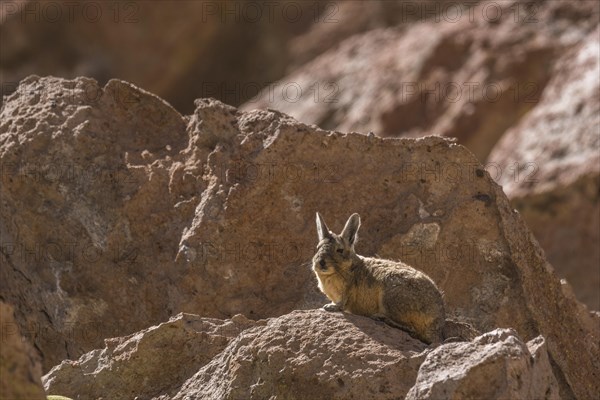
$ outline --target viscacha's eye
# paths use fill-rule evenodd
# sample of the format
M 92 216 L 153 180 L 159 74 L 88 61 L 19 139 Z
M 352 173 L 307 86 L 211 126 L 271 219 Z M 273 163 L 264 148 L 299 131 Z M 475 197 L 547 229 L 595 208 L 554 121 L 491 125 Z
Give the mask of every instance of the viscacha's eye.
M 341 249 L 337 249 L 336 251 L 341 254 L 342 254 L 344 250 L 340 248 Z

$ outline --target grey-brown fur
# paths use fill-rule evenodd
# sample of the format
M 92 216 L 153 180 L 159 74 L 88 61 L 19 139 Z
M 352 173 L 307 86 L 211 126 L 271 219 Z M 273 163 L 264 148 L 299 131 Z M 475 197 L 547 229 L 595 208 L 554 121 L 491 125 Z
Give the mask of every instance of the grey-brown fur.
M 317 227 L 319 242 L 313 261 L 313 269 L 319 281 L 319 289 L 333 302 L 324 306 L 324 310 L 333 311 L 340 310 L 381 320 L 408 332 L 413 336 L 427 343 L 442 342 L 445 316 L 442 294 L 433 281 L 425 274 L 403 263 L 383 259 L 364 257 L 356 254 L 354 248 L 360 223 L 359 214 L 353 214 L 348 220 L 341 234 L 337 235 L 329 231 L 321 215 L 317 212 Z

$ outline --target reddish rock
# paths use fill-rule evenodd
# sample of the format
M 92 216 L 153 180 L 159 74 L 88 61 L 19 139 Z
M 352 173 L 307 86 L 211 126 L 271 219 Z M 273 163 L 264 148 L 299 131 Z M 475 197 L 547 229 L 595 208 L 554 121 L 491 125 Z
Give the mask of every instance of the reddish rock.
M 443 11 L 440 16 L 405 26 L 377 29 L 350 38 L 271 85 L 257 97 L 243 105 L 244 110 L 269 107 L 286 113 L 305 123 L 317 125 L 325 129 L 366 133 L 371 131 L 380 136 L 421 136 L 432 134 L 455 137 L 475 153 L 479 160 L 484 161 L 495 143 L 504 132 L 535 106 L 551 74 L 553 64 L 565 50 L 574 46 L 598 24 L 600 7 L 598 1 L 564 1 L 508 2 L 485 2 L 463 10 L 456 15 Z
M 476 338 L 471 342 L 445 344 L 436 348 L 429 348 L 402 331 L 364 317 L 318 310 L 298 311 L 276 318 L 254 322 L 239 316 L 225 322 L 182 313 L 168 322 L 144 330 L 128 337 L 106 340 L 104 348 L 86 354 L 76 361 L 65 361 L 51 370 L 43 379 L 48 392 L 59 392 L 77 398 L 120 398 L 125 392 L 131 397 L 166 399 L 354 399 L 443 398 L 530 399 L 535 398 L 558 399 L 558 385 L 551 369 L 544 340 L 541 336 L 524 344 L 513 330 L 498 329 Z
M 182 112 L 193 112 L 193 99 L 212 96 L 230 104 L 240 104 L 258 94 L 259 90 L 350 36 L 374 28 L 408 23 L 421 19 L 434 18 L 441 13 L 452 13 L 458 2 L 446 0 L 440 4 L 435 0 L 371 0 L 367 3 L 358 1 L 345 2 L 324 0 L 305 1 L 249 2 L 238 0 L 225 2 L 206 0 L 179 2 L 98 2 L 79 4 L 66 0 L 47 2 L 32 0 L 12 0 L 0 8 L 1 83 L 3 95 L 12 93 L 22 79 L 31 74 L 60 76 L 68 79 L 83 75 L 95 78 L 102 84 L 111 78 L 118 77 L 139 85 L 161 96 Z
M 350 213 L 359 212 L 363 221 L 357 253 L 400 259 L 425 272 L 444 290 L 447 314 L 484 332 L 503 326 L 513 327 L 525 342 L 544 335 L 562 396 L 587 398 L 598 392 L 598 324 L 564 288 L 543 256 L 543 252 L 502 191 L 467 149 L 445 138 L 389 139 L 326 131 L 302 124 L 276 111 L 241 112 L 216 100 L 198 99 L 194 115 L 183 118 L 160 99 L 123 81 L 111 81 L 103 89 L 90 79 L 69 80 L 30 77 L 7 100 L 1 110 L 0 161 L 3 166 L 0 215 L 4 248 L 0 295 L 17 306 L 16 318 L 21 326 L 37 325 L 43 334 L 31 338 L 43 354 L 46 368 L 65 358 L 73 358 L 102 345 L 103 338 L 130 334 L 181 311 L 225 319 L 240 312 L 251 318 L 279 316 L 294 310 L 318 307 L 326 301 L 318 292 L 309 264 L 316 244 L 315 211 L 322 211 L 333 231 L 339 231 Z M 54 167 L 67 161 L 78 175 L 56 175 Z M 97 175 L 82 180 L 80 171 L 95 171 Z M 31 249 L 43 248 L 40 258 L 31 258 Z M 74 243 L 75 253 L 59 252 Z
M 188 314 L 180 314 L 166 322 L 146 329 L 126 337 L 108 339 L 104 341 L 104 348 L 95 350 L 82 356 L 79 360 L 73 361 L 67 360 L 56 366 L 44 377 L 44 385 L 48 393 L 66 395 L 76 399 L 122 398 L 126 392 L 132 397 L 154 398 L 160 396 L 171 396 L 178 391 L 183 382 L 194 375 L 196 371 L 208 363 L 224 349 L 230 341 L 237 337 L 243 329 L 260 325 L 240 315 L 226 321 L 200 317 Z
M 0 398 L 8 400 L 10 399 L 45 400 L 45 395 L 41 380 L 41 363 L 38 355 L 32 347 L 21 335 L 19 326 L 15 320 L 12 307 L 5 303 L 0 301 Z
M 540 336 L 525 344 L 518 337 L 515 332 L 509 329 L 498 329 L 475 338 L 472 342 L 444 344 L 430 352 L 420 368 L 416 383 L 406 397 L 407 400 L 426 399 L 461 399 L 465 398 L 480 399 L 560 399 L 557 381 L 553 374 L 544 339 Z
M 86 4 L 64 0 L 50 2 L 38 1 L 8 2 L 3 6 L 0 27 L 2 94 L 10 94 L 17 86 L 19 81 L 31 74 L 50 75 L 71 78 L 82 75 L 93 77 L 103 84 L 113 77 L 125 79 L 160 95 L 182 112 L 192 112 L 193 100 L 200 97 L 216 97 L 229 103 L 239 104 L 258 93 L 259 89 L 284 75 L 291 58 L 287 50 L 288 39 L 303 31 L 315 21 L 319 25 L 318 14 L 320 7 L 316 2 L 305 3 L 287 0 L 275 2 L 213 1 L 209 0 L 176 2 L 91 2 Z
M 470 1 L 436 0 L 371 0 L 367 3 L 363 1 L 324 1 L 312 10 L 318 12 L 317 16 L 309 27 L 307 31 L 291 38 L 289 42 L 289 51 L 292 56 L 288 70 L 292 71 L 330 49 L 334 48 L 342 41 L 352 36 L 378 28 L 403 25 L 429 19 L 437 21 L 444 19 L 451 19 L 458 12 L 468 12 L 469 7 L 477 4 L 480 0 Z
M 565 278 L 573 287 L 576 295 L 592 309 L 600 310 L 600 199 L 600 99 L 598 95 L 600 88 L 600 31 L 593 31 L 582 45 L 567 54 L 559 64 L 538 105 L 516 126 L 507 132 L 491 153 L 487 169 L 495 176 L 514 205 L 521 213 L 545 252 L 548 259 L 560 276 Z
M 173 173 L 185 185 L 169 188 L 170 174 L 160 163 L 174 164 L 172 158 L 188 145 L 184 118 L 162 100 L 127 83 L 112 80 L 102 89 L 94 80 L 82 78 L 73 81 L 51 78 L 30 77 L 22 82 L 19 91 L 10 96 L 2 107 L 0 128 L 1 204 L 2 267 L 0 271 L 0 295 L 16 307 L 16 318 L 25 333 L 41 351 L 45 370 L 67 358 L 73 358 L 98 346 L 104 338 L 133 332 L 168 318 L 172 310 L 168 300 L 168 277 L 172 271 L 157 267 L 171 263 L 178 245 L 177 230 L 184 230 L 183 220 L 192 219 L 194 208 L 185 208 L 186 201 L 203 188 L 201 183 Z M 122 310 L 135 309 L 133 317 Z

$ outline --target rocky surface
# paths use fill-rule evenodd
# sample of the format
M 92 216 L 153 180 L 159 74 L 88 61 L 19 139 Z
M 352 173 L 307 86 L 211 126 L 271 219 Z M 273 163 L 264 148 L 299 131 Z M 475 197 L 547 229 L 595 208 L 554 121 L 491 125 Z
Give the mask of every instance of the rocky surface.
M 45 399 L 44 391 L 41 380 L 42 370 L 38 354 L 26 340 L 22 336 L 18 325 L 13 316 L 13 308 L 0 300 L 0 398 L 8 400 L 28 399 L 27 400 Z
M 525 344 L 521 342 L 516 333 L 509 329 L 497 329 L 476 338 L 471 342 L 445 344 L 430 352 L 420 367 L 416 383 L 406 396 L 406 400 L 427 399 L 525 399 L 560 399 L 558 384 L 553 374 L 544 339 L 540 336 Z
M 544 92 L 540 102 L 518 125 L 508 131 L 494 148 L 489 159 L 490 173 L 495 174 L 503 189 L 521 213 L 543 248 L 550 263 L 557 269 L 557 273 L 573 285 L 576 295 L 592 309 L 600 311 L 600 230 L 600 152 L 600 97 L 600 32 L 596 30 L 577 48 L 565 55 Z
M 443 138 L 391 139 L 326 131 L 300 123 L 276 111 L 242 112 L 211 99 L 197 100 L 194 114 L 184 118 L 162 100 L 130 84 L 114 80 L 101 88 L 91 79 L 27 78 L 17 92 L 6 99 L 1 111 L 0 160 L 3 166 L 0 213 L 3 243 L 0 295 L 17 306 L 16 318 L 21 326 L 38 326 L 40 334 L 30 336 L 43 355 L 45 370 L 66 358 L 76 358 L 89 350 L 101 347 L 103 338 L 127 335 L 163 321 L 180 311 L 225 319 L 239 313 L 253 319 L 278 316 L 324 304 L 308 265 L 316 244 L 315 210 L 325 214 L 332 230 L 339 231 L 350 213 L 360 212 L 363 222 L 357 253 L 403 260 L 429 274 L 444 292 L 449 315 L 486 332 L 501 326 L 512 327 L 525 342 L 544 335 L 561 397 L 589 398 L 598 391 L 598 325 L 553 273 L 537 243 L 500 188 L 467 149 Z
M 487 159 L 486 169 L 504 186 L 515 207 L 523 214 L 559 275 L 571 283 L 577 296 L 594 310 L 600 308 L 600 249 L 599 245 L 600 203 L 598 199 L 598 133 L 597 92 L 599 71 L 588 50 L 579 50 L 583 41 L 596 41 L 585 48 L 597 47 L 600 2 L 592 1 L 511 1 L 500 3 L 494 2 L 468 3 L 457 13 L 454 5 L 405 4 L 401 14 L 392 1 L 387 8 L 375 7 L 369 12 L 359 13 L 357 5 L 340 8 L 340 13 L 356 20 L 356 28 L 368 23 L 372 27 L 361 34 L 359 27 L 355 35 L 306 63 L 241 107 L 245 110 L 270 107 L 284 112 L 306 123 L 314 123 L 325 129 L 366 133 L 372 131 L 379 136 L 418 136 L 433 134 L 456 137 L 483 162 Z M 305 45 L 312 43 L 311 36 L 319 31 L 322 44 L 342 33 L 342 28 L 323 24 L 294 39 Z M 393 17 L 414 15 L 423 12 L 431 17 L 404 25 Z M 389 25 L 372 25 L 374 14 L 388 15 Z M 565 78 L 572 82 L 569 88 L 562 88 Z M 559 111 L 569 100 L 568 112 Z M 589 52 L 581 56 L 571 61 L 575 53 Z M 560 138 L 544 132 L 561 132 Z M 579 104 L 589 104 L 582 114 Z M 586 85 L 586 90 L 578 91 L 577 87 Z
M 179 390 L 181 384 L 220 353 L 231 340 L 235 338 L 246 328 L 256 326 L 255 322 L 238 315 L 227 321 L 205 318 L 189 314 L 180 314 L 166 322 L 125 337 L 106 339 L 104 343 L 105 347 L 86 354 L 76 361 L 67 360 L 52 369 L 44 378 L 44 383 L 47 393 L 65 395 L 75 399 L 126 398 L 153 398 L 161 395 L 170 397 Z
M 184 229 L 182 218 L 192 219 L 193 209 L 188 210 L 187 218 L 174 208 L 178 200 L 163 194 L 169 192 L 169 173 L 147 157 L 170 158 L 187 146 L 185 122 L 179 114 L 160 99 L 128 84 L 113 81 L 103 89 L 90 79 L 68 80 L 31 78 L 23 81 L 19 92 L 14 93 L 2 107 L 0 131 L 0 160 L 2 168 L 1 205 L 2 267 L 0 271 L 0 294 L 16 306 L 16 318 L 43 354 L 45 370 L 64 359 L 77 356 L 98 346 L 104 338 L 137 331 L 169 317 L 171 312 L 168 299 L 169 277 L 174 272 L 158 267 L 171 263 L 179 241 L 176 232 Z M 134 310 L 132 316 L 119 310 Z
M 424 21 L 382 29 L 374 29 L 350 38 L 289 74 L 243 106 L 245 110 L 270 107 L 286 113 L 305 123 L 316 124 L 325 129 L 366 133 L 371 131 L 380 136 L 421 136 L 431 134 L 456 137 L 476 154 L 480 161 L 484 161 L 495 143 L 503 134 L 537 103 L 546 84 L 551 77 L 552 65 L 566 49 L 573 47 L 598 24 L 600 6 L 597 1 L 520 1 L 469 3 L 472 7 L 459 8 L 455 1 L 452 7 L 419 5 L 414 9 L 436 15 Z M 405 14 L 389 12 L 386 15 L 408 15 L 405 4 Z
M 48 393 L 63 393 L 75 399 L 94 398 L 116 398 L 126 393 L 131 397 L 165 399 L 370 399 L 427 398 L 442 399 L 446 398 L 527 399 L 537 398 L 558 399 L 558 385 L 552 372 L 543 338 L 539 337 L 524 345 L 514 331 L 499 329 L 478 337 L 471 342 L 446 344 L 432 349 L 399 330 L 363 317 L 340 313 L 329 313 L 322 310 L 298 311 L 279 317 L 255 322 L 240 316 L 225 321 L 203 318 L 193 315 L 181 314 L 167 322 L 127 337 L 107 340 L 104 348 L 86 354 L 76 361 L 66 361 L 51 370 L 43 379 Z

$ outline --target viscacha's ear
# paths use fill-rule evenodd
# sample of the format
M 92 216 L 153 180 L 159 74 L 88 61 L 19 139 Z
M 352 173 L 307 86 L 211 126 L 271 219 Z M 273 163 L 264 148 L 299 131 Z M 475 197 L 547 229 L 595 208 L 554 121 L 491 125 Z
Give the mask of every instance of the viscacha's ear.
M 357 233 L 360 226 L 360 218 L 359 214 L 355 213 L 349 217 L 347 221 L 341 234 L 341 237 L 347 240 L 352 247 L 356 241 L 357 237 Z
M 331 235 L 328 228 L 319 212 L 317 212 L 316 215 L 316 223 L 319 242 L 326 238 L 330 238 L 332 236 Z

